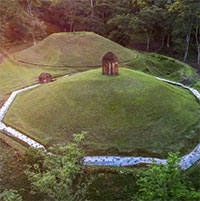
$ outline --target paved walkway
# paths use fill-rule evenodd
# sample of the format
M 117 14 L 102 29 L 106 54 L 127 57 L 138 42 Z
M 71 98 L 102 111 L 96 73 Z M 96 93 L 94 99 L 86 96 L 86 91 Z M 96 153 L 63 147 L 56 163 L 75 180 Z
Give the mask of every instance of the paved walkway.
M 84 165 L 89 165 L 110 166 L 127 166 L 139 164 L 149 164 L 153 162 L 153 161 L 157 164 L 167 164 L 166 159 L 153 158 L 149 157 L 130 157 L 108 156 L 87 156 L 85 157 L 84 158 Z M 45 150 L 46 150 L 44 146 L 32 139 L 26 136 L 12 128 L 5 125 L 2 121 L 4 118 L 6 113 L 18 94 L 23 92 L 34 88 L 40 86 L 40 84 L 39 84 L 31 86 L 13 92 L 9 98 L 0 110 L 0 130 L 8 135 L 16 137 L 21 140 L 25 142 L 30 146 L 36 148 L 41 148 Z M 200 160 L 200 143 L 199 143 L 192 152 L 182 157 L 181 158 L 180 165 L 183 170 L 185 170 L 190 167 L 199 160 Z M 186 86 L 181 83 L 176 82 L 161 78 L 157 77 L 156 78 L 156 79 L 172 84 L 179 86 L 188 90 L 192 92 L 195 97 L 199 100 L 200 100 L 200 93 L 196 90 L 192 88 Z

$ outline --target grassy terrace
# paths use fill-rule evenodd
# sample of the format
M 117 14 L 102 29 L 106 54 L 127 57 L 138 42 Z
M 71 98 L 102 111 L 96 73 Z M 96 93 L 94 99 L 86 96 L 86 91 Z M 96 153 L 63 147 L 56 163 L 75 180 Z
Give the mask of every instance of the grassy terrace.
M 144 73 L 127 69 L 120 69 L 120 76 L 101 76 L 101 69 L 80 73 L 68 78 L 64 77 L 53 82 L 19 95 L 11 107 L 5 119 L 5 123 L 12 126 L 48 146 L 52 144 L 66 142 L 72 139 L 72 134 L 87 130 L 89 133 L 84 144 L 90 154 L 117 154 L 160 155 L 165 156 L 166 153 L 172 151 L 180 151 L 185 152 L 196 145 L 200 115 L 200 108 L 199 104 L 196 100 L 187 90 L 164 83 Z
M 7 97 L 9 93 L 10 93 L 14 90 L 37 83 L 37 80 L 39 76 L 42 72 L 48 72 L 55 76 L 62 74 L 65 74 L 73 71 L 77 71 L 81 70 L 79 68 L 75 69 L 67 68 L 59 68 L 59 69 L 51 67 L 51 68 L 44 67 L 38 66 L 39 67 L 25 65 L 19 64 L 15 62 L 14 62 L 10 59 L 5 59 L 0 65 L 0 101 Z

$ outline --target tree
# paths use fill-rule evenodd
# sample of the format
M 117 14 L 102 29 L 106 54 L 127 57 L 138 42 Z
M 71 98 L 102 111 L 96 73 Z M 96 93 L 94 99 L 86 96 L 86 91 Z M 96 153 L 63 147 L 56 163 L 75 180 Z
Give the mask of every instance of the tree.
M 18 7 L 18 12 L 21 20 L 16 22 L 16 23 L 23 32 L 25 32 L 27 36 L 31 36 L 31 37 L 33 41 L 33 45 L 36 45 L 36 39 L 40 39 L 44 37 L 46 34 L 45 30 L 46 28 L 45 24 L 39 19 L 40 13 L 38 8 L 41 4 L 42 3 L 38 0 L 20 0 L 23 7 Z
M 0 195 L 0 200 L 3 201 L 22 201 L 22 197 L 20 196 L 16 190 L 11 190 L 13 189 L 9 190 L 4 190 Z
M 192 10 L 194 10 L 195 18 L 195 37 L 197 52 L 197 63 L 200 67 L 200 4 L 194 3 L 193 6 L 194 7 L 196 8 Z
M 198 6 L 195 6 L 193 2 L 192 1 L 190 2 L 184 0 L 180 1 L 180 0 L 175 2 L 170 6 L 169 11 L 176 14 L 176 19 L 174 23 L 173 29 L 174 41 L 176 46 L 179 47 L 184 48 L 185 49 L 184 54 L 183 61 L 186 62 L 188 56 L 189 48 L 191 41 L 192 32 L 193 32 L 195 24 L 196 18 L 196 12 L 198 8 Z M 185 44 L 184 47 L 182 47 L 183 45 L 184 44 Z M 184 38 L 185 42 L 183 40 Z
M 6 31 L 9 24 L 9 23 L 13 21 L 16 16 L 16 14 L 15 16 L 16 10 L 19 5 L 17 1 L 15 0 L 12 1 L 0 0 L 0 46 L 3 46 L 6 40 Z
M 32 151 L 26 154 L 25 158 L 28 163 L 33 165 L 29 165 L 26 173 L 28 177 L 31 182 L 33 190 L 41 193 L 45 193 L 51 198 L 56 201 L 66 201 L 85 200 L 85 196 L 89 185 L 89 180 L 83 166 L 82 159 L 84 155 L 83 150 L 79 146 L 84 137 L 86 133 L 74 135 L 74 142 L 64 146 L 51 147 L 51 154 L 41 150 L 37 150 L 37 155 L 33 157 L 31 156 L 35 155 L 36 150 L 34 150 L 34 154 Z
M 85 30 L 88 28 L 84 25 L 88 23 L 87 22 L 88 18 L 91 18 L 91 20 L 93 16 L 91 17 L 91 8 L 93 13 L 93 8 L 90 7 L 94 5 L 88 0 L 59 0 L 55 2 L 54 1 L 53 6 L 58 10 L 55 10 L 57 16 L 58 15 L 59 16 L 59 20 L 64 29 L 64 31 L 68 31 L 71 32 L 79 30 Z
M 197 56 L 198 54 L 197 59 L 197 64 L 200 65 L 200 14 L 199 16 L 196 21 L 197 21 L 196 24 L 195 35 L 197 50 Z
M 130 41 L 131 35 L 133 32 L 133 28 L 130 23 L 131 22 L 133 17 L 129 14 L 125 14 L 127 15 L 117 15 L 109 20 L 108 19 L 107 26 L 107 30 L 109 34 L 109 38 L 111 38 L 111 40 L 115 41 L 121 44 L 122 45 L 128 45 Z
M 33 40 L 33 43 L 36 44 L 36 39 L 40 39 L 45 36 L 45 30 L 46 26 L 44 24 L 39 18 L 40 13 L 36 7 L 40 5 L 38 0 L 11 0 L 13 1 L 0 0 L 0 45 L 2 46 L 5 42 L 8 36 L 6 33 L 8 29 L 8 27 L 12 27 L 12 32 L 18 33 L 18 35 L 20 39 L 24 39 L 26 37 L 30 37 L 30 35 Z
M 191 186 L 191 184 L 187 183 L 185 179 L 183 171 L 180 168 L 179 162 L 180 160 L 178 156 L 180 156 L 178 154 L 170 153 L 168 158 L 167 161 L 167 165 L 161 165 L 163 164 L 158 165 L 154 164 L 150 165 L 148 170 L 145 171 L 143 176 L 142 176 L 138 179 L 137 184 L 139 186 L 139 190 L 137 196 L 137 200 L 146 201 L 153 201 L 157 200 L 162 201 L 170 200 L 177 201 L 186 201 L 190 200 L 197 201 L 200 199 L 200 193 L 195 191 Z

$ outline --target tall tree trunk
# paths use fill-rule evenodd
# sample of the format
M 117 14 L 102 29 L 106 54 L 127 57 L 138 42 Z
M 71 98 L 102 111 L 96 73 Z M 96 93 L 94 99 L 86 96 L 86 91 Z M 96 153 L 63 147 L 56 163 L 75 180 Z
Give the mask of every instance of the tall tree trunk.
M 70 26 L 70 32 L 73 32 L 73 21 L 71 19 Z
M 197 54 L 198 52 L 197 59 L 197 64 L 200 65 L 200 46 L 199 33 L 199 22 L 197 22 L 196 30 L 194 31 L 196 31 L 195 34 L 196 43 L 197 49 Z
M 168 35 L 167 38 L 167 48 L 170 48 L 170 35 Z
M 31 34 L 33 41 L 33 45 L 35 46 L 36 45 L 36 41 L 34 33 Z
M 94 16 L 94 4 L 93 0 L 90 0 L 91 6 L 91 15 L 93 19 Z
M 146 31 L 146 49 L 148 53 L 150 49 L 150 40 L 149 35 Z
M 198 51 L 197 64 L 200 65 L 200 43 L 197 48 L 198 50 Z
M 27 1 L 28 5 L 27 6 L 27 11 L 30 16 L 32 15 L 32 2 L 31 1 Z
M 74 12 L 74 7 L 72 7 L 70 19 L 70 32 L 73 32 L 74 18 L 73 20 Z
M 157 52 L 158 52 L 164 47 L 164 43 L 166 35 L 163 35 L 161 45 L 156 51 Z
M 186 37 L 186 47 L 184 56 L 183 61 L 183 62 L 187 62 L 186 61 L 188 54 L 190 41 L 191 35 L 191 33 L 188 33 Z
M 91 12 L 92 23 L 91 30 L 92 32 L 94 29 L 94 19 L 93 21 L 94 17 L 94 0 L 90 0 Z

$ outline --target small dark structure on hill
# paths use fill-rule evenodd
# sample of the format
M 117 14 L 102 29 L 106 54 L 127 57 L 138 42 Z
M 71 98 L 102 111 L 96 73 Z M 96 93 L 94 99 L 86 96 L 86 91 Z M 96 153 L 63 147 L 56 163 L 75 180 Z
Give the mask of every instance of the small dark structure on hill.
M 39 78 L 39 82 L 42 83 L 48 83 L 52 81 L 52 75 L 48 73 L 43 72 L 43 73 L 40 74 Z
M 118 59 L 116 55 L 111 52 L 107 52 L 109 53 L 106 53 L 102 59 L 102 74 L 105 75 L 118 75 Z

